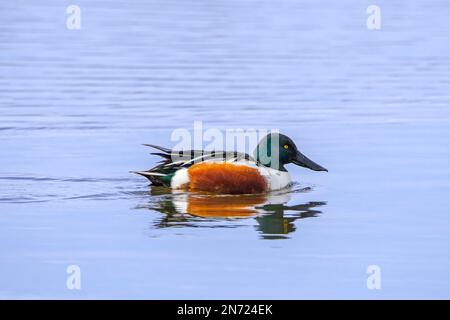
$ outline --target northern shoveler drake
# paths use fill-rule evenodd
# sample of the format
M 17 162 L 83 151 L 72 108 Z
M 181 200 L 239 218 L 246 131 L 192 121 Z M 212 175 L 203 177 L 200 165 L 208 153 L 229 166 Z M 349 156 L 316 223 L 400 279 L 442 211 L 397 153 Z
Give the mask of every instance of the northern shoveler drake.
M 212 151 L 198 150 L 176 151 L 154 145 L 145 144 L 161 151 L 152 154 L 165 158 L 156 166 L 146 171 L 133 172 L 148 178 L 153 185 L 166 186 L 174 189 L 178 189 L 226 194 L 254 194 L 283 189 L 291 184 L 291 179 L 284 165 L 291 163 L 316 171 L 328 171 L 328 170 L 314 162 L 300 152 L 293 141 L 285 135 L 277 133 L 270 133 L 261 140 L 256 148 L 252 157 L 245 153 L 224 151 Z

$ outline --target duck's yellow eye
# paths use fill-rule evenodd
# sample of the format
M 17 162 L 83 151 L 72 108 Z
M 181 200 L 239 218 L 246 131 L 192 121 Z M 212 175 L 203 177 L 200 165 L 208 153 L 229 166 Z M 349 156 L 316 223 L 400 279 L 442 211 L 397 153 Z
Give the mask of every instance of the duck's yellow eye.
M 283 147 L 285 148 L 283 149 L 289 149 L 289 145 L 287 144 L 286 143 Z

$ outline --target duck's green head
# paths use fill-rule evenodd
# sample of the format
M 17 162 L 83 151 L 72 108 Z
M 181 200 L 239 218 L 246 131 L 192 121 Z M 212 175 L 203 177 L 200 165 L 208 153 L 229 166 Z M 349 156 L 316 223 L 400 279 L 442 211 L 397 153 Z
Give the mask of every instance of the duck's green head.
M 291 163 L 316 171 L 328 171 L 328 170 L 314 162 L 301 153 L 293 141 L 285 135 L 277 133 L 270 133 L 260 141 L 254 152 L 254 156 L 257 161 L 263 165 L 269 167 L 282 171 L 287 171 L 284 166 L 285 165 Z

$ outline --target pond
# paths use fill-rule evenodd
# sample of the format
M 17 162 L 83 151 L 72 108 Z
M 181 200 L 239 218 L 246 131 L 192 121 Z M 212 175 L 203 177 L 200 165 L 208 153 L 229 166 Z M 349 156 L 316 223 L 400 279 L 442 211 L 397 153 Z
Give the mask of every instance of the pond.
M 68 4 L 50 0 L 5 2 L 0 5 L 0 298 L 60 298 L 217 299 L 406 298 L 450 298 L 450 149 L 447 144 L 450 137 L 450 3 L 443 1 L 376 2 L 381 9 L 381 30 L 367 29 L 367 4 L 350 1 L 266 1 L 262 0 L 192 1 L 75 1 L 81 9 L 81 30 L 68 30 L 66 24 Z M 287 166 L 294 183 L 290 189 L 262 195 L 226 196 L 176 192 L 160 187 L 150 187 L 146 179 L 129 172 L 151 168 L 158 160 L 143 143 L 173 147 L 172 133 L 180 127 L 191 131 L 196 121 L 201 121 L 205 129 L 278 129 L 293 139 L 303 153 L 330 171 L 314 172 L 292 165 Z M 67 287 L 69 266 L 80 267 L 80 290 Z M 381 288 L 371 289 L 367 282 L 374 265 L 380 272 Z

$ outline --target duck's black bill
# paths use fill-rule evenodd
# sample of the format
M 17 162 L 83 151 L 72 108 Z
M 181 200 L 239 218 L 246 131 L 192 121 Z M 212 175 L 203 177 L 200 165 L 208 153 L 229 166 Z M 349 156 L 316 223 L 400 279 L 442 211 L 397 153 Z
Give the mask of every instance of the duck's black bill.
M 296 156 L 295 157 L 292 161 L 292 163 L 315 171 L 328 171 L 327 169 L 323 167 L 311 160 L 300 152 L 297 152 Z

